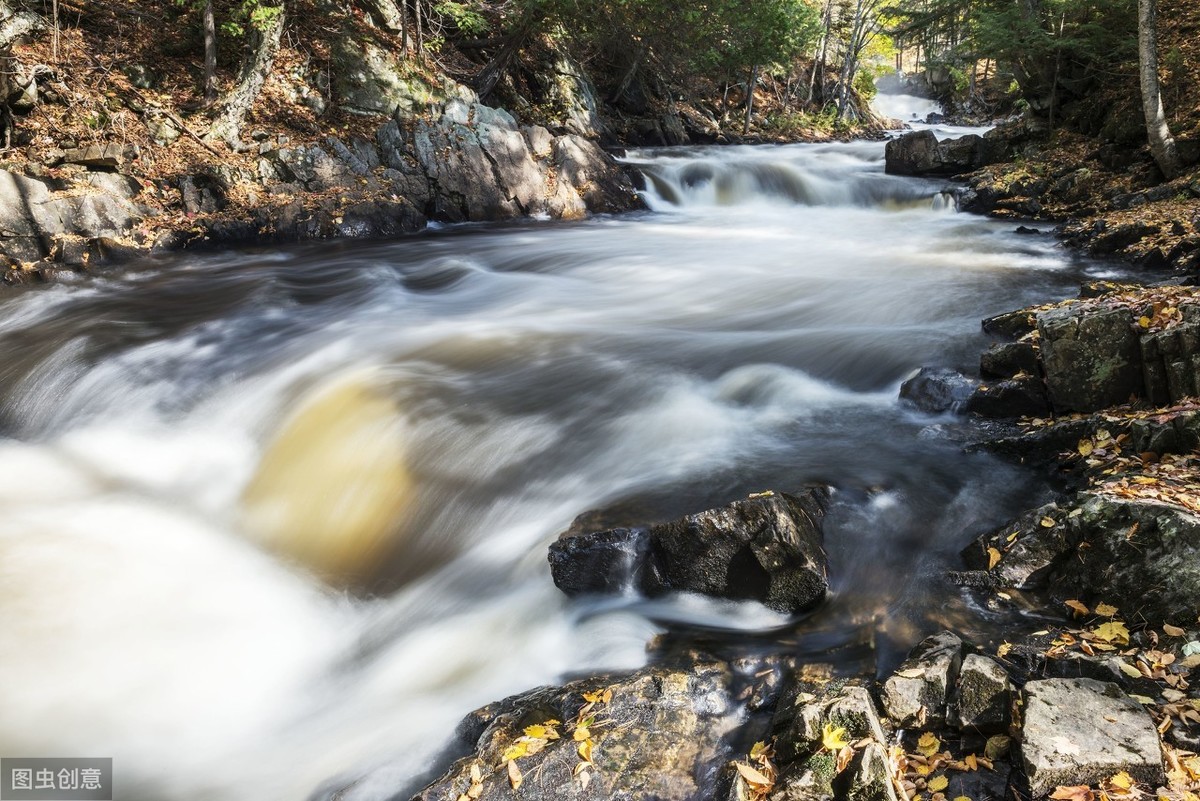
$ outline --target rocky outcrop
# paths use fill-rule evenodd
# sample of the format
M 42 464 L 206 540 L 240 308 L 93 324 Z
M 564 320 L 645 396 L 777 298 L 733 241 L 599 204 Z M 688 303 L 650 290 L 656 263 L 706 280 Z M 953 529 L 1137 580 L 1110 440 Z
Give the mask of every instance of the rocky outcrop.
M 610 592 L 631 586 L 650 596 L 685 590 L 723 598 L 758 601 L 771 608 L 793 614 L 811 608 L 823 599 L 827 590 L 826 565 L 821 525 L 828 499 L 827 489 L 813 486 L 795 494 L 769 493 L 666 523 L 642 528 L 583 533 L 568 532 L 550 547 L 549 559 L 555 584 L 569 595 Z
M 733 697 L 731 673 L 722 663 L 702 663 L 680 668 L 649 668 L 624 677 L 596 677 L 558 687 L 538 689 L 483 708 L 468 716 L 459 727 L 459 738 L 469 755 L 456 761 L 445 774 L 415 796 L 413 801 L 452 801 L 461 797 L 558 799 L 647 798 L 681 801 L 711 794 L 710 780 L 732 755 L 723 739 L 736 726 L 739 707 Z
M 881 696 L 884 708 L 891 722 L 898 727 L 937 725 L 947 722 L 947 703 L 958 678 L 963 658 L 963 641 L 951 632 L 942 632 L 927 639 L 918 645 L 896 672 L 884 682 Z
M 900 398 L 921 411 L 929 413 L 940 413 L 960 410 L 972 395 L 979 382 L 951 369 L 932 367 L 922 367 L 917 373 L 904 381 L 900 389 Z
M 983 138 L 973 134 L 940 142 L 931 130 L 922 130 L 908 133 L 888 141 L 885 151 L 885 169 L 888 174 L 919 176 L 951 176 L 966 173 L 979 168 L 985 163 Z
M 1032 797 L 1046 796 L 1059 785 L 1091 785 L 1123 771 L 1135 780 L 1157 787 L 1164 779 L 1162 751 L 1154 722 L 1140 704 L 1124 695 L 1117 686 L 1088 679 L 1048 679 L 1029 682 L 1025 688 L 1024 724 L 1021 757 Z

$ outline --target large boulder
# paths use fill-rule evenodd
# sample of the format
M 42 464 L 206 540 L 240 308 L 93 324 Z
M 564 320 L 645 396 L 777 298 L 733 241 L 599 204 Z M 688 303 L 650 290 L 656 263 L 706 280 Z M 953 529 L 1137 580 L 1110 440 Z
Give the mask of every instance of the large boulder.
M 948 701 L 958 679 L 963 660 L 964 644 L 958 636 L 948 631 L 943 631 L 928 638 L 917 645 L 895 673 L 885 680 L 881 696 L 884 709 L 893 725 L 903 728 L 943 724 L 947 721 Z
M 885 171 L 890 174 L 921 176 L 951 176 L 971 171 L 983 165 L 983 139 L 973 134 L 940 142 L 931 130 L 922 130 L 908 133 L 887 142 L 885 150 Z
M 612 591 L 631 585 L 652 596 L 672 591 L 689 591 L 724 598 L 758 601 L 773 609 L 794 614 L 817 605 L 827 592 L 826 563 L 821 526 L 829 496 L 824 487 L 809 487 L 796 494 L 769 493 L 666 523 L 642 528 L 583 533 L 568 532 L 550 547 L 549 559 L 555 584 L 569 595 Z
M 1061 785 L 1093 785 L 1123 771 L 1136 780 L 1156 787 L 1164 781 L 1163 758 L 1158 734 L 1153 720 L 1140 704 L 1124 695 L 1116 685 L 1084 678 L 1035 680 L 1026 683 L 1023 733 L 1021 754 L 1032 797 L 1043 797 Z
M 1056 411 L 1086 412 L 1124 403 L 1142 392 L 1142 370 L 1139 344 L 1132 313 L 1126 308 L 1096 308 L 1069 306 L 1041 313 L 1038 317 L 1042 362 L 1050 398 Z
M 899 395 L 901 399 L 914 406 L 921 411 L 931 413 L 941 413 L 949 411 L 959 411 L 975 390 L 979 382 L 951 369 L 934 367 L 923 367 L 902 383 Z

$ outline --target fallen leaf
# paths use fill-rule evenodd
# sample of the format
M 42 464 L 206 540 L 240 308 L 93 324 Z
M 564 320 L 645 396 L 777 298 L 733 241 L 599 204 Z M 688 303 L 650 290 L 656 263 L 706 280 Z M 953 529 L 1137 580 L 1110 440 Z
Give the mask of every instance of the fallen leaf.
M 990 760 L 999 760 L 1009 753 L 1011 746 L 1011 738 L 1006 735 L 994 735 L 987 740 L 985 747 L 985 756 Z
M 925 671 L 919 668 L 912 668 L 904 670 L 898 671 L 895 675 L 902 678 L 917 678 L 923 676 Z
M 586 790 L 592 778 L 592 774 L 587 771 L 581 771 L 577 777 L 579 781 L 581 790 Z
M 935 792 L 940 792 L 946 789 L 949 783 L 947 778 L 944 776 L 938 776 L 929 781 L 927 786 L 930 791 Z
M 1086 457 L 1092 453 L 1095 448 L 1094 443 L 1089 439 L 1085 438 L 1078 441 L 1077 449 L 1080 455 Z
M 1004 658 L 1011 650 L 1013 646 L 1010 642 L 1003 642 L 997 649 L 997 656 L 1000 658 Z
M 988 569 L 991 570 L 1001 561 L 1002 555 L 1000 551 L 994 547 L 990 547 L 987 549 L 988 557 Z
M 1105 603 L 1101 603 L 1096 606 L 1095 611 L 1096 614 L 1103 617 L 1112 617 L 1116 615 L 1119 610 L 1115 607 Z
M 1182 637 L 1186 635 L 1186 631 L 1184 629 L 1168 624 L 1164 624 L 1163 629 L 1164 633 L 1173 637 Z
M 1130 641 L 1130 634 L 1127 628 L 1122 622 L 1115 621 L 1099 625 L 1093 633 L 1096 637 L 1104 642 L 1122 646 L 1128 645 Z
M 1117 662 L 1120 669 L 1123 673 L 1131 678 L 1139 679 L 1142 678 L 1142 674 L 1140 670 L 1130 665 L 1123 660 L 1118 659 Z
M 577 748 L 577 752 L 580 758 L 585 762 L 592 762 L 593 744 L 592 740 L 588 739 L 580 742 Z
M 964 757 L 964 763 L 970 771 L 978 771 L 978 760 L 975 754 L 969 754 Z
M 1154 699 L 1147 696 L 1135 694 L 1130 694 L 1129 697 L 1142 705 L 1151 706 L 1155 705 Z
M 1113 776 L 1108 780 L 1108 784 L 1113 788 L 1126 791 L 1130 790 L 1134 785 L 1134 780 L 1127 772 L 1121 771 Z
M 525 756 L 529 753 L 529 745 L 528 741 L 517 741 L 506 750 L 502 755 L 502 761 L 509 762 Z
M 823 747 L 831 752 L 836 753 L 849 744 L 845 728 L 841 727 L 836 727 L 831 723 L 826 723 L 823 728 L 823 732 L 822 741 Z
M 740 775 L 748 782 L 755 785 L 759 785 L 763 787 L 770 787 L 772 784 L 771 780 L 754 768 L 742 762 L 735 762 L 735 766 Z
M 522 773 L 514 761 L 509 761 L 507 764 L 507 770 L 510 783 L 511 786 L 514 791 L 520 788 L 523 781 L 523 777 Z
M 1047 528 L 1052 528 L 1056 525 L 1056 521 L 1052 518 L 1048 516 L 1041 518 L 1040 523 L 1041 526 Z
M 930 757 L 941 751 L 941 742 L 932 732 L 925 732 L 918 740 L 918 751 L 926 757 Z
M 1094 801 L 1095 795 L 1089 786 L 1085 785 L 1078 785 L 1076 786 L 1059 786 L 1049 797 L 1058 801 Z
M 1089 615 L 1090 611 L 1086 605 L 1077 600 L 1068 600 L 1063 603 L 1081 616 Z

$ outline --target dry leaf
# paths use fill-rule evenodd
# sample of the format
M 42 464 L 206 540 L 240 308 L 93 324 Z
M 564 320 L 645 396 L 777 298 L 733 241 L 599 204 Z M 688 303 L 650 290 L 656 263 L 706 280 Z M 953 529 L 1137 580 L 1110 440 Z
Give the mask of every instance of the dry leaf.
M 902 678 L 917 678 L 923 676 L 925 672 L 923 669 L 917 668 L 912 668 L 898 671 L 895 675 Z
M 918 741 L 918 750 L 923 756 L 930 757 L 941 751 L 941 742 L 932 732 L 927 732 L 922 734 Z
M 523 777 L 522 773 L 514 761 L 509 761 L 507 764 L 508 775 L 511 787 L 514 791 L 520 788 L 523 781 Z
M 1122 622 L 1113 621 L 1108 623 L 1103 624 L 1095 629 L 1093 635 L 1104 642 L 1122 646 L 1128 645 L 1130 641 L 1130 634 L 1126 626 Z M 1099 614 L 1099 607 L 1097 611 Z
M 1163 629 L 1164 633 L 1173 637 L 1182 637 L 1186 635 L 1186 631 L 1184 629 L 1168 624 L 1164 624 Z
M 1068 600 L 1063 603 L 1071 609 L 1076 612 L 1081 616 L 1085 616 L 1090 613 L 1088 607 L 1079 601 L 1077 600 Z
M 765 787 L 770 787 L 772 784 L 771 780 L 754 768 L 742 762 L 735 762 L 735 766 L 738 772 L 748 783 Z
M 988 570 L 993 569 L 1002 560 L 1002 555 L 999 550 L 994 547 L 989 547 L 987 551 L 989 559 Z
M 1052 518 L 1048 516 L 1041 518 L 1040 526 L 1047 528 L 1051 528 L 1055 526 L 1057 522 Z
M 949 783 L 947 777 L 940 775 L 930 780 L 927 786 L 931 792 L 940 792 L 946 789 Z
M 1091 788 L 1086 785 L 1078 785 L 1076 786 L 1059 786 L 1049 797 L 1058 801 L 1094 801 L 1095 795 Z

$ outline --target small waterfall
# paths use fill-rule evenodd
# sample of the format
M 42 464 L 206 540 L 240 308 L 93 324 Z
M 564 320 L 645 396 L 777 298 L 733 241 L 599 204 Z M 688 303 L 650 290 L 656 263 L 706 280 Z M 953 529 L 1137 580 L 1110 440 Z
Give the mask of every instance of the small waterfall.
M 646 181 L 642 192 L 649 206 L 658 212 L 687 208 L 724 207 L 764 205 L 890 208 L 929 208 L 945 183 L 884 175 L 882 145 L 876 142 L 854 142 L 823 145 L 789 145 L 770 148 L 733 147 L 714 149 L 679 148 L 668 151 L 630 151 L 625 160 L 639 170 Z
M 937 101 L 915 95 L 903 94 L 880 93 L 871 101 L 872 108 L 878 114 L 886 118 L 899 120 L 906 123 L 917 122 L 925 122 L 931 113 L 942 113 L 942 107 Z

